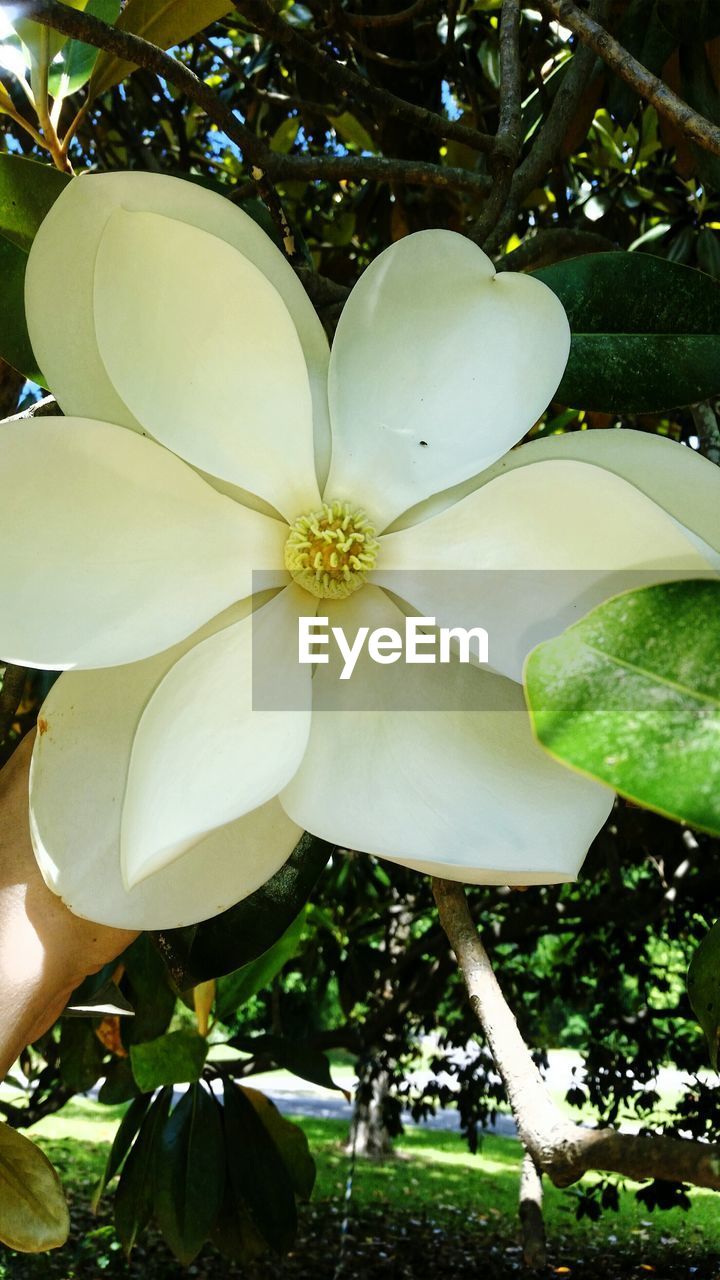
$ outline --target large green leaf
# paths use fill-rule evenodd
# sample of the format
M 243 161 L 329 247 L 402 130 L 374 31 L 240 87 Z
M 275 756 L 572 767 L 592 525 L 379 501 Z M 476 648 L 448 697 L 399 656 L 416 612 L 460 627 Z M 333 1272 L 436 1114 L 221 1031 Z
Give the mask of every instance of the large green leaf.
M 71 38 L 64 46 L 61 53 L 53 62 L 49 70 L 48 86 L 52 97 L 66 97 L 78 91 L 89 79 L 100 53 L 96 47 Z M 121 9 L 120 0 L 89 0 L 85 8 L 86 13 L 111 25 L 116 22 Z
M 0 233 L 0 279 L 2 283 L 2 303 L 0 311 L 0 356 L 25 377 L 39 384 L 43 383 L 42 375 L 38 369 L 28 334 L 25 314 L 24 287 L 27 254 Z
M 0 1241 L 10 1248 L 25 1252 L 39 1252 L 58 1247 L 65 1243 L 69 1230 L 69 1215 L 59 1178 L 46 1156 L 25 1136 L 3 1124 L 0 1127 Z
M 151 1102 L 151 1095 L 147 1094 L 133 1100 L 128 1107 L 118 1128 L 102 1175 L 92 1198 L 91 1205 L 95 1213 L 100 1200 L 108 1184 L 121 1168 L 140 1129 Z
M 316 1176 L 316 1166 L 310 1151 L 307 1137 L 301 1128 L 282 1115 L 273 1101 L 260 1091 L 246 1086 L 240 1086 L 255 1110 L 279 1151 L 296 1195 L 303 1199 L 309 1199 L 312 1193 Z
M 237 1034 L 229 1042 L 232 1046 L 256 1058 L 267 1059 L 276 1066 L 284 1068 L 301 1078 L 325 1088 L 342 1092 L 349 1101 L 350 1096 L 345 1089 L 334 1081 L 327 1057 L 322 1051 L 300 1041 L 294 1041 L 273 1034 L 247 1035 Z
M 133 1074 L 140 1090 L 145 1093 L 161 1086 L 198 1080 L 202 1072 L 207 1054 L 207 1040 L 188 1028 L 168 1033 L 152 1041 L 131 1045 L 130 1052 Z
M 718 1066 L 718 1052 L 720 1048 L 720 921 L 716 921 L 694 953 L 688 970 L 687 981 L 688 996 L 695 1015 L 706 1036 L 712 1066 L 715 1071 Z
M 128 0 L 116 25 L 119 30 L 140 36 L 163 49 L 167 49 L 186 40 L 228 14 L 235 6 L 227 0 Z M 128 76 L 136 68 L 133 63 L 122 60 L 111 54 L 102 53 L 95 66 L 88 91 L 91 98 L 105 91 Z
M 269 950 L 255 960 L 218 981 L 215 1005 L 216 1015 L 223 1020 L 243 1005 L 257 992 L 269 986 L 275 977 L 296 953 L 300 942 L 305 921 L 305 911 L 301 910 L 287 930 Z
M 720 284 L 702 272 L 646 253 L 614 252 L 585 255 L 544 267 L 531 273 L 551 288 L 564 304 L 573 334 L 569 362 L 555 399 L 575 407 L 607 412 L 652 412 L 689 404 L 720 394 Z
M 42 221 L 71 178 L 52 167 L 11 154 L 0 154 L 0 233 L 27 253 Z
M 603 782 L 646 807 L 720 836 L 720 582 L 708 579 L 667 583 L 638 589 L 607 601 L 557 638 L 540 645 L 527 659 L 525 674 L 529 707 L 538 740 L 554 757 Z
M 137 1137 L 125 1161 L 114 1202 L 114 1217 L 116 1229 L 125 1250 L 129 1256 L 139 1236 L 151 1219 L 153 1207 L 153 1188 L 156 1169 L 156 1155 L 159 1138 L 168 1115 L 172 1098 L 172 1089 L 166 1087 L 157 1096 L 144 1119 Z
M 235 1198 L 249 1210 L 253 1223 L 271 1250 L 285 1252 L 293 1243 L 297 1227 L 297 1215 L 293 1186 L 282 1156 L 275 1142 L 243 1089 L 227 1078 L 224 1082 L 224 1126 L 230 1190 Z
M 157 1220 L 166 1242 L 183 1266 L 191 1263 L 208 1237 L 220 1212 L 225 1184 L 225 1152 L 219 1104 L 201 1084 L 195 1084 L 187 1091 L 166 1122 L 159 1139 L 155 1186 L 154 1204 Z
M 253 961 L 268 951 L 286 931 L 307 901 L 332 851 L 331 845 L 307 833 L 303 836 L 287 863 L 258 890 L 235 906 L 201 925 L 153 934 L 154 939 L 177 985 L 182 989 L 231 972 Z

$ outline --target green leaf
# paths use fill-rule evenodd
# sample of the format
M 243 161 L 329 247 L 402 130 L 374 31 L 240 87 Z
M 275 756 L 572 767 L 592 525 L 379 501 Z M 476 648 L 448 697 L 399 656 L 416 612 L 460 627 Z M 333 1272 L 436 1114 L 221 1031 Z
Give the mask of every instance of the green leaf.
M 74 1019 L 63 1019 L 61 1023 L 60 1042 L 60 1066 L 62 1079 L 76 1092 L 84 1092 L 91 1088 L 103 1073 L 103 1050 L 94 1032 L 93 1025 L 86 1020 Z
M 76 92 L 88 81 L 101 50 L 78 40 L 71 39 L 64 46 L 61 53 L 53 62 L 49 69 L 48 85 L 50 94 L 55 98 L 68 96 Z M 86 13 L 111 25 L 116 23 L 121 7 L 120 0 L 90 0 L 85 9 Z
M 553 757 L 609 785 L 638 804 L 720 836 L 720 680 L 720 582 L 707 579 L 666 583 L 632 591 L 605 602 L 562 635 L 539 646 L 527 659 L 525 674 L 529 707 L 537 738 Z
M 567 405 L 604 412 L 649 413 L 692 403 L 720 394 L 720 284 L 702 272 L 644 253 L 610 252 L 569 259 L 531 272 L 554 291 L 565 307 L 573 333 L 568 365 L 555 399 Z
M 714 1070 L 718 1069 L 718 1053 L 720 1049 L 720 921 L 717 921 L 702 940 L 691 959 L 687 977 L 688 996 L 694 1013 L 707 1039 L 711 1063 Z
M 287 1119 L 281 1114 L 273 1101 L 260 1091 L 241 1085 L 244 1094 L 248 1098 L 279 1151 L 296 1195 L 303 1199 L 309 1199 L 312 1193 L 316 1176 L 316 1166 L 310 1151 L 307 1137 L 301 1128 Z
M 130 1150 L 133 1141 L 138 1133 L 147 1113 L 152 1099 L 151 1094 L 135 1098 L 129 1105 L 118 1128 L 102 1175 L 91 1201 L 92 1212 L 97 1212 L 99 1202 L 112 1178 L 118 1173 Z
M 225 1181 L 225 1153 L 219 1105 L 208 1091 L 200 1084 L 195 1084 L 187 1091 L 166 1122 L 159 1140 L 154 1202 L 156 1217 L 166 1242 L 183 1266 L 191 1263 L 208 1237 L 221 1210 Z
M 98 1092 L 98 1100 L 104 1105 L 115 1105 L 135 1099 L 139 1093 L 128 1058 L 122 1058 L 114 1061 L 106 1070 L 105 1079 Z
M 153 1188 L 158 1140 L 168 1115 L 172 1099 L 172 1089 L 166 1088 L 159 1093 L 147 1113 L 134 1144 L 126 1158 L 114 1202 L 114 1217 L 116 1230 L 128 1257 L 139 1236 L 150 1220 L 153 1208 Z
M 203 1069 L 208 1048 L 206 1039 L 190 1029 L 180 1029 L 148 1042 L 131 1045 L 130 1056 L 134 1077 L 141 1091 L 148 1092 L 160 1086 L 199 1080 Z
M 377 151 L 377 147 L 374 141 L 365 128 L 350 111 L 346 111 L 337 116 L 329 116 L 328 120 L 345 146 L 361 152 L 368 152 L 374 155 Z
M 128 0 L 117 23 L 117 29 L 140 36 L 163 49 L 167 49 L 186 40 L 231 12 L 235 5 L 225 0 Z M 95 66 L 88 92 L 91 99 L 107 90 L 125 78 L 136 69 L 134 64 L 102 52 Z
M 260 957 L 218 981 L 215 1005 L 216 1015 L 221 1019 L 225 1019 L 243 1005 L 257 992 L 268 987 L 284 966 L 297 952 L 304 927 L 306 913 L 303 909 L 278 941 Z
M 297 1226 L 297 1215 L 293 1187 L 281 1154 L 243 1089 L 227 1078 L 224 1082 L 224 1127 L 230 1189 L 235 1199 L 247 1206 L 254 1224 L 271 1250 L 278 1252 L 286 1252 L 294 1242 Z
M 306 832 L 296 847 L 287 863 L 259 889 L 234 907 L 197 926 L 153 934 L 154 939 L 177 985 L 182 989 L 208 979 L 230 973 L 265 954 L 286 931 L 307 901 L 334 847 Z
M 124 955 L 125 979 L 130 989 L 130 1001 L 135 1011 L 135 1017 L 123 1027 L 125 1044 L 140 1043 L 157 1038 L 166 1030 L 171 1020 L 176 1002 L 176 996 L 168 984 L 166 969 L 149 936 L 143 932 Z
M 45 1155 L 25 1136 L 3 1124 L 0 1127 L 0 1241 L 10 1248 L 23 1252 L 35 1253 L 58 1247 L 65 1243 L 69 1232 L 69 1214 L 58 1175 Z
M 0 278 L 2 282 L 2 305 L 0 325 L 0 356 L 19 372 L 36 383 L 43 385 L 43 377 L 38 369 L 28 334 L 25 313 L 24 288 L 27 254 L 0 233 Z
M 27 253 L 42 221 L 71 178 L 52 167 L 11 154 L 0 154 L 0 233 Z
M 302 1042 L 288 1040 L 282 1037 L 269 1034 L 251 1036 L 235 1035 L 230 1042 L 232 1046 L 255 1057 L 267 1057 L 277 1066 L 288 1070 L 302 1079 L 329 1089 L 341 1092 L 349 1099 L 350 1094 L 333 1080 L 327 1058 L 324 1053 Z

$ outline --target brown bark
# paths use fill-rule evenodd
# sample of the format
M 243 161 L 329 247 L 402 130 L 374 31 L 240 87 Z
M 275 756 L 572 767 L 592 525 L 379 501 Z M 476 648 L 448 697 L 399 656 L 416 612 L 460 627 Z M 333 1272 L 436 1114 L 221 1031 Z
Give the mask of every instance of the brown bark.
M 531 1154 L 526 1151 L 523 1158 L 520 1183 L 519 1212 L 524 1264 L 532 1269 L 540 1269 L 545 1267 L 547 1263 L 546 1238 L 543 1214 L 543 1200 L 542 1177 Z
M 433 880 L 433 890 L 443 928 L 456 955 L 472 1007 L 482 1027 L 503 1081 L 520 1137 L 540 1172 L 547 1175 L 555 1186 L 566 1187 L 580 1180 L 588 1170 L 604 1170 L 638 1180 L 656 1178 L 720 1190 L 720 1145 L 662 1136 L 624 1133 L 611 1128 L 589 1129 L 567 1120 L 553 1102 L 501 990 L 469 912 L 463 886 L 449 881 Z

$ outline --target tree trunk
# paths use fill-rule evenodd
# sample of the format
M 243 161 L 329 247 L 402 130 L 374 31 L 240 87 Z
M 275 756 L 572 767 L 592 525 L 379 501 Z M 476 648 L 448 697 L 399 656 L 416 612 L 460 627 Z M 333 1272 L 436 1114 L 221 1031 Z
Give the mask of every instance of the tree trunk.
M 357 1091 L 347 1150 L 354 1151 L 356 1156 L 379 1162 L 386 1160 L 393 1155 L 393 1142 L 387 1127 L 385 1115 L 385 1105 L 389 1090 L 389 1075 L 385 1069 L 374 1070 L 371 1062 L 367 1069 L 362 1072 Z

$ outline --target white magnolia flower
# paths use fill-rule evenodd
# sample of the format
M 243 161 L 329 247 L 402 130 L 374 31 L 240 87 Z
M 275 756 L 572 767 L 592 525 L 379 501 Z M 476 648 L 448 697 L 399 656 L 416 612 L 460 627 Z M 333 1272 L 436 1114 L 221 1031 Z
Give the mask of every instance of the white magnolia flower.
M 720 476 L 710 464 L 667 440 L 632 432 L 596 431 L 538 441 L 507 454 L 548 404 L 568 358 L 569 332 L 562 306 L 547 288 L 526 276 L 495 275 L 490 260 L 464 237 L 439 230 L 412 235 L 389 248 L 365 271 L 346 304 L 330 356 L 322 326 L 288 263 L 257 225 L 229 202 L 195 185 L 162 176 L 135 173 L 84 177 L 70 183 L 41 226 L 28 261 L 27 320 L 36 357 L 66 416 L 0 427 L 0 653 L 5 659 L 65 671 L 44 705 L 31 773 L 31 822 L 37 858 L 48 884 L 79 914 L 117 926 L 169 927 L 210 917 L 254 890 L 284 863 L 303 830 L 423 870 L 478 883 L 551 882 L 572 878 L 612 803 L 610 791 L 553 763 L 532 740 L 519 677 L 527 649 L 590 607 L 568 594 L 569 574 L 548 575 L 542 591 L 509 594 L 510 570 L 591 570 L 596 592 L 608 594 L 618 572 L 636 566 L 704 570 L 709 545 L 720 551 Z M 332 667 L 287 667 L 288 637 L 296 644 L 298 616 L 319 611 L 350 632 L 356 619 L 398 628 L 397 575 L 405 575 L 407 609 L 448 624 L 488 626 L 495 669 L 427 667 L 434 709 L 310 712 L 336 677 Z M 295 710 L 252 710 L 252 642 L 291 684 Z M 462 570 L 488 569 L 481 620 L 467 602 Z M 279 588 L 252 609 L 253 570 L 277 570 Z M 324 502 L 344 505 L 353 542 L 336 538 Z M 486 681 L 494 711 L 474 712 L 467 681 Z M 317 541 L 324 533 L 338 544 L 316 572 Z M 393 671 L 399 686 L 417 672 L 399 662 Z M 363 589 L 337 598 L 339 580 Z M 352 679 L 376 678 L 366 661 Z

